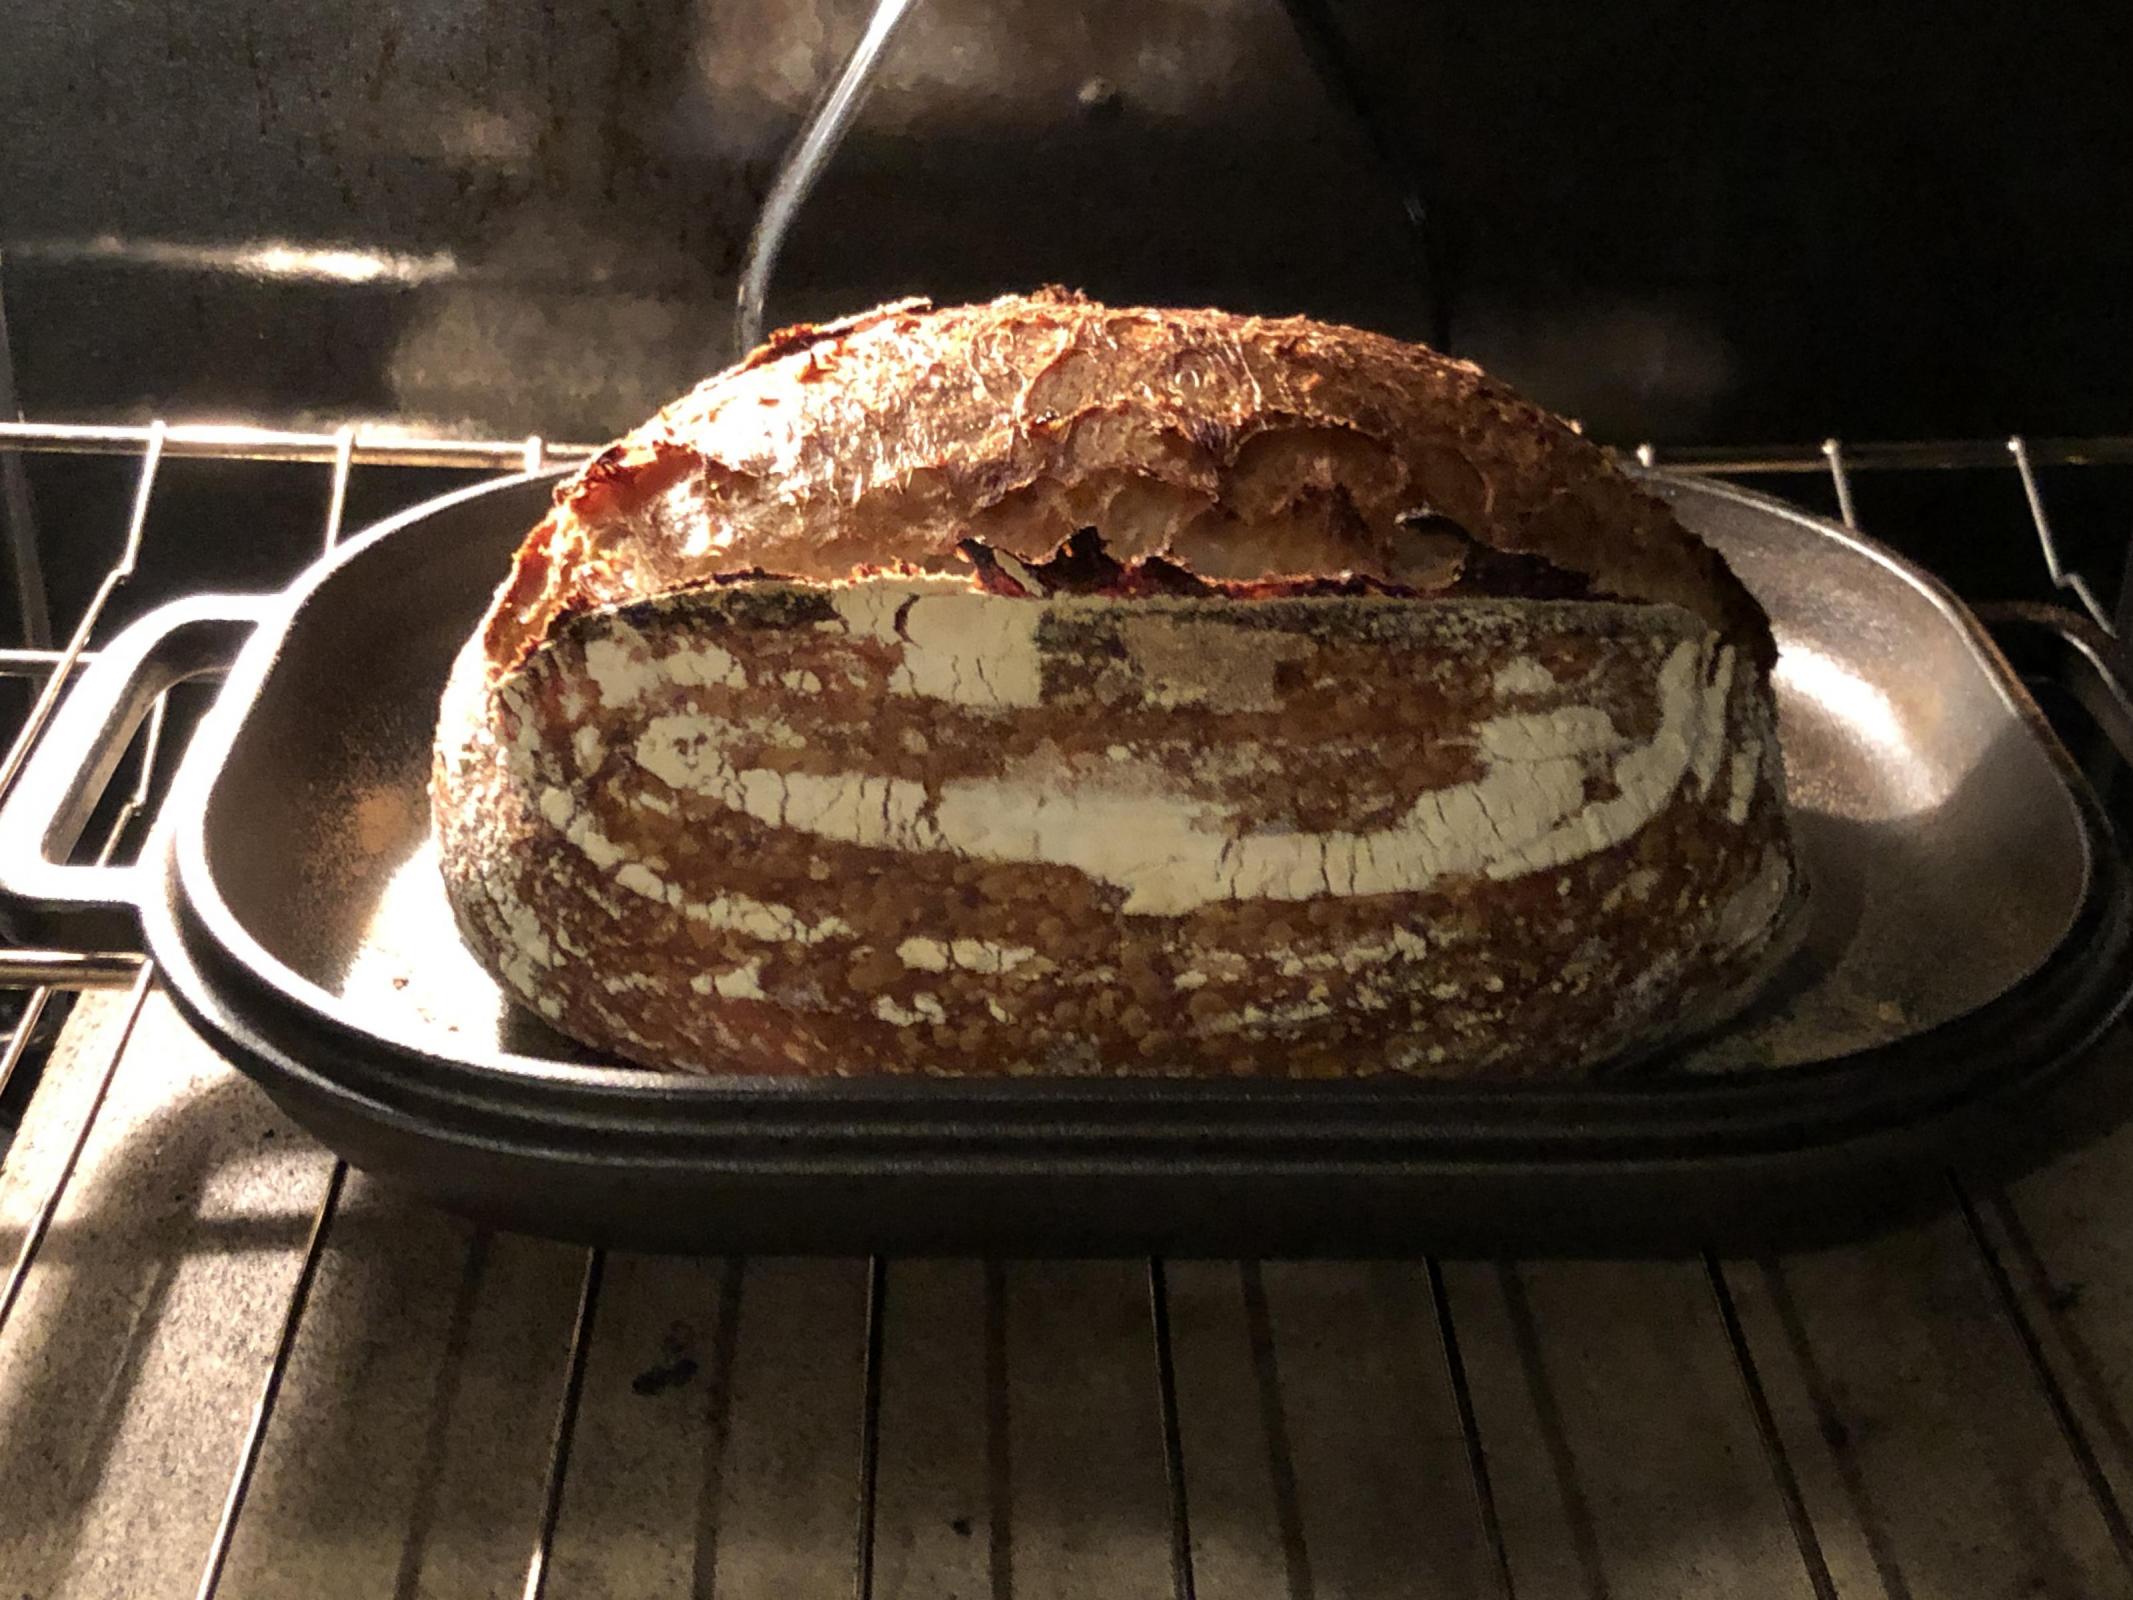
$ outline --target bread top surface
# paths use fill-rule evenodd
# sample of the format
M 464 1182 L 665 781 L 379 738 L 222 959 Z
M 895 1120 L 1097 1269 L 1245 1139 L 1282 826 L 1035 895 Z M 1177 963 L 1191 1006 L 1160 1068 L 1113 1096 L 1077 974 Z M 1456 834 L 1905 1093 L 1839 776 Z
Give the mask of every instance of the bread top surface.
M 1355 573 L 1427 592 L 1451 586 L 1472 556 L 1532 558 L 1608 597 L 1685 606 L 1766 670 L 1775 654 L 1764 614 L 1718 557 L 1579 433 L 1465 362 L 1380 334 L 1298 318 L 1263 319 L 1216 311 L 1108 307 L 1060 289 L 968 306 L 888 305 L 837 322 L 788 328 L 606 450 L 558 488 L 553 511 L 527 539 L 485 625 L 484 650 L 492 677 L 510 672 L 572 615 L 694 588 L 721 574 L 750 570 L 828 581 L 884 564 L 967 571 L 955 547 L 968 538 L 1028 560 L 1044 560 L 1086 527 L 1121 561 L 1160 556 L 1212 579 Z

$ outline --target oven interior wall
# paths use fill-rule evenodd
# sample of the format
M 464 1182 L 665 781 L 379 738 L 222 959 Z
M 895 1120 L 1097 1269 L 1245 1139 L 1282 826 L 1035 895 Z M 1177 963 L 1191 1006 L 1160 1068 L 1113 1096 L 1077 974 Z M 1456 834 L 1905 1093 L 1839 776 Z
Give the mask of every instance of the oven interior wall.
M 879 89 L 802 219 L 771 297 L 774 320 L 830 314 L 914 291 L 952 299 L 1056 280 L 1106 296 L 1307 312 L 1424 336 L 1434 324 L 1404 190 L 1424 204 L 1459 347 L 1610 438 L 1677 440 L 2110 432 L 2133 345 L 2122 289 L 2133 266 L 2133 169 L 2120 66 L 2133 52 L 2133 11 L 2059 7 L 2049 27 L 2017 8 L 1696 6 L 1665 0 L 1421 6 L 1378 0 L 925 0 L 892 48 Z M 778 153 L 862 26 L 867 0 L 619 0 L 596 7 L 443 0 L 387 5 L 7 0 L 0 64 L 0 240 L 22 406 L 38 416 L 416 416 L 479 432 L 598 439 L 630 424 L 727 356 L 735 269 Z

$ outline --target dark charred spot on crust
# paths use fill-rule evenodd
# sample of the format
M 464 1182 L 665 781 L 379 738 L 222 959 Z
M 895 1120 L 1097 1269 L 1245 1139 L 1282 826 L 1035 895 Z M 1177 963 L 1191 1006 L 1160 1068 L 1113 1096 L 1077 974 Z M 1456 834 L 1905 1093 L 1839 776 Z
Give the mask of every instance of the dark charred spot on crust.
M 976 587 L 983 592 L 1007 598 L 1035 598 L 1028 589 L 1006 572 L 993 550 L 979 540 L 967 538 L 958 542 L 956 549 L 973 565 Z
M 1470 552 L 1461 574 L 1451 593 L 1538 600 L 1561 599 L 1579 600 L 1597 597 L 1592 581 L 1587 575 L 1559 567 L 1539 556 L 1503 551 L 1477 543 Z
M 1152 555 L 1138 562 L 1133 571 L 1139 593 L 1155 595 L 1191 595 L 1208 593 L 1209 585 L 1185 567 L 1159 555 Z
M 893 620 L 893 631 L 897 637 L 907 643 L 911 642 L 908 630 L 908 619 L 919 597 L 914 594 L 905 599 L 896 610 Z
M 1031 564 L 1030 569 L 1050 593 L 1099 594 L 1112 592 L 1126 576 L 1127 569 L 1106 552 L 1101 534 L 1094 528 L 1078 529 L 1048 560 Z
M 1471 532 L 1454 518 L 1436 507 L 1425 503 L 1401 514 L 1397 520 L 1400 527 L 1410 532 L 1448 535 L 1470 544 L 1476 542 Z

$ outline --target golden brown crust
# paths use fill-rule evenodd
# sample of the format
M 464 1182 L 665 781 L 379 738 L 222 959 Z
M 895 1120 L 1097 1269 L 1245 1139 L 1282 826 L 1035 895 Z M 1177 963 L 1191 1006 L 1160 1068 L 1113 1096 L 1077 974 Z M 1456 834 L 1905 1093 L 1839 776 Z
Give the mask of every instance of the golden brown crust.
M 1480 545 L 1544 558 L 1618 597 L 1679 604 L 1701 615 L 1761 669 L 1775 657 L 1765 619 L 1720 559 L 1577 432 L 1465 363 L 1386 336 L 1297 318 L 1267 319 L 1213 311 L 1106 307 L 1061 289 L 956 308 L 903 301 L 833 323 L 789 328 L 603 453 L 557 490 L 555 510 L 529 538 L 485 631 L 491 673 L 517 666 L 565 616 L 691 586 L 717 572 L 752 567 L 825 580 L 872 562 L 951 566 L 956 541 L 973 536 L 1027 559 L 1043 558 L 1080 527 L 1095 526 L 1122 559 L 1165 551 L 1212 578 L 1349 571 L 1396 578 L 1423 559 L 1410 519 L 1432 513 Z

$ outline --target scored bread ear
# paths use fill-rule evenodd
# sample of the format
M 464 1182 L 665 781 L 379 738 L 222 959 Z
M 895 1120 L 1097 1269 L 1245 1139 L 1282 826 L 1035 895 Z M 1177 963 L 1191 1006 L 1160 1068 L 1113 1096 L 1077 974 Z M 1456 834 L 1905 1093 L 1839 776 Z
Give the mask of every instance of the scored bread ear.
M 1094 528 L 1120 560 L 1161 555 L 1211 579 L 1355 574 L 1406 583 L 1416 571 L 1418 519 L 1478 550 L 1538 559 L 1618 598 L 1679 605 L 1697 614 L 1764 671 L 1775 658 L 1766 618 L 1719 558 L 1591 441 L 1467 363 L 1383 335 L 1296 318 L 1257 318 L 1216 311 L 1107 307 L 1062 289 L 963 307 L 903 301 L 836 322 L 789 328 L 604 452 L 559 488 L 552 513 L 529 537 L 485 627 L 491 673 L 517 667 L 567 615 L 673 592 L 744 567 L 822 581 L 897 561 L 939 569 L 966 538 L 1022 560 L 1043 561 L 1082 528 Z

